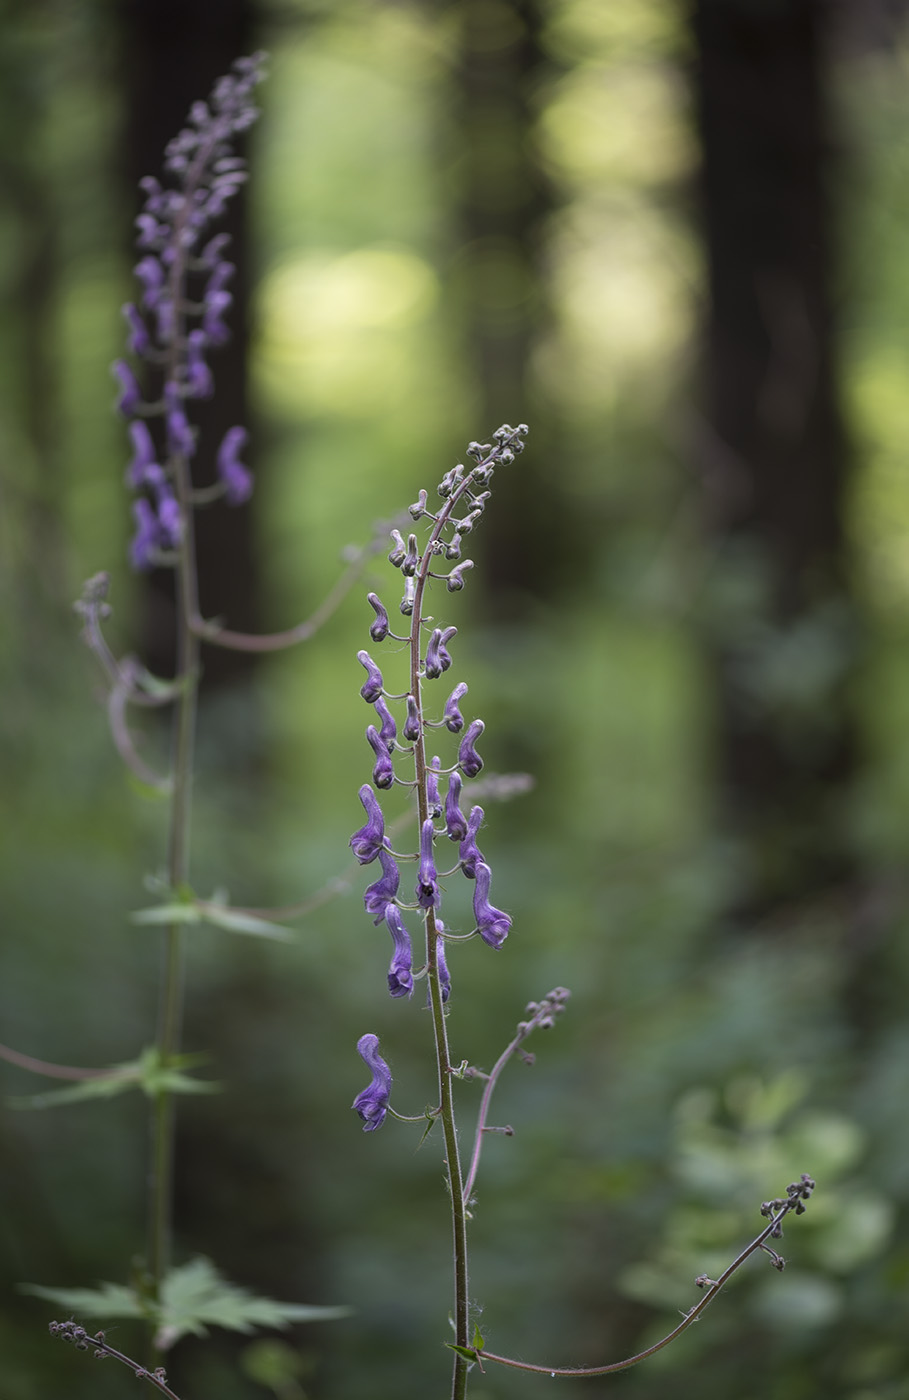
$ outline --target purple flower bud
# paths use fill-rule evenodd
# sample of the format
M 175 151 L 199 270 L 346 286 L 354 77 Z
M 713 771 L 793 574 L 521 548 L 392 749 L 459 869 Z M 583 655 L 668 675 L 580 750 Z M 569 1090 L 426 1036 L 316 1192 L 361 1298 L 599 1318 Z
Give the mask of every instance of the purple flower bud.
M 130 333 L 127 341 L 128 347 L 134 354 L 141 356 L 146 355 L 151 345 L 149 333 L 143 317 L 132 303 L 127 303 L 121 309 L 130 329 Z
M 229 245 L 231 238 L 229 234 L 224 231 L 214 236 L 202 249 L 200 255 L 200 261 L 204 266 L 214 268 L 220 260 L 224 249 Z
M 143 212 L 138 215 L 134 221 L 139 233 L 136 239 L 137 248 L 153 248 L 160 245 L 161 241 L 167 237 L 167 228 L 159 223 L 153 213 Z
M 415 579 L 412 576 L 405 578 L 405 589 L 404 594 L 399 605 L 399 609 L 402 615 L 407 616 L 412 615 L 414 606 L 416 587 Z
M 418 501 L 409 506 L 409 512 L 415 521 L 420 519 L 423 515 L 427 513 L 427 505 L 428 495 L 426 489 L 420 489 Z
M 397 732 L 396 722 L 381 695 L 374 703 L 374 707 L 381 722 L 381 728 L 379 732 L 379 736 L 385 746 L 388 753 L 393 753 Z
M 176 497 L 168 484 L 162 480 L 157 492 L 158 498 L 157 516 L 160 528 L 161 542 L 165 547 L 174 548 L 179 544 L 182 532 L 182 516 Z
M 367 814 L 368 819 L 366 824 L 352 835 L 349 844 L 356 859 L 362 866 L 375 860 L 384 843 L 384 817 L 378 801 L 369 784 L 365 784 L 360 788 L 358 796 Z
M 450 839 L 460 841 L 466 837 L 468 829 L 466 820 L 459 806 L 459 799 L 462 786 L 462 780 L 459 772 L 455 770 L 450 774 L 445 806 L 445 817 L 447 833 Z
M 394 949 L 388 972 L 388 986 L 391 997 L 411 996 L 413 989 L 412 963 L 413 958 L 410 938 L 404 925 L 399 910 L 394 903 L 389 902 L 384 909 L 384 919 L 394 941 Z
M 204 358 L 206 342 L 205 334 L 199 327 L 189 332 L 187 339 L 186 390 L 191 397 L 198 398 L 209 397 L 213 393 L 214 383 L 211 371 Z
M 155 465 L 155 450 L 152 438 L 146 423 L 141 420 L 134 420 L 129 425 L 128 431 L 133 444 L 134 456 L 127 469 L 127 482 L 137 490 L 147 478 L 148 469 Z
M 117 411 L 128 417 L 132 416 L 142 401 L 140 387 L 133 372 L 127 363 L 122 360 L 116 360 L 111 367 L 112 374 L 119 380 L 121 388 L 121 395 L 116 404 Z
M 402 730 L 403 739 L 413 742 L 419 738 L 421 726 L 415 697 L 409 694 L 406 698 L 407 715 Z
M 135 276 L 141 283 L 143 288 L 142 303 L 145 308 L 152 309 L 157 305 L 161 297 L 165 282 L 165 275 L 164 270 L 159 259 L 149 254 L 136 265 L 133 270 Z
M 371 592 L 366 597 L 376 614 L 376 618 L 369 629 L 371 639 L 377 643 L 385 639 L 389 631 L 389 623 L 387 611 L 376 594 Z
M 462 539 L 460 533 L 455 533 L 448 544 L 445 549 L 445 554 L 447 559 L 452 560 L 460 559 Z
M 393 547 L 388 556 L 388 562 L 395 567 L 400 567 L 404 561 L 406 550 L 402 535 L 397 529 L 393 528 L 390 532 L 393 542 Z
M 473 561 L 469 559 L 463 561 L 451 570 L 446 580 L 446 586 L 449 592 L 460 591 L 464 586 L 463 572 L 474 567 Z
M 385 1120 L 393 1081 L 388 1065 L 380 1055 L 378 1036 L 367 1033 L 358 1040 L 357 1051 L 372 1074 L 372 1083 L 357 1095 L 351 1106 L 364 1122 L 363 1131 L 376 1131 Z
M 464 726 L 464 721 L 458 706 L 459 702 L 468 691 L 467 683 L 461 682 L 453 690 L 446 703 L 443 714 L 443 719 L 446 726 L 452 733 L 459 733 Z
M 222 291 L 237 269 L 234 264 L 225 260 L 218 260 L 206 284 L 204 295 L 206 301 L 215 293 Z
M 483 760 L 477 752 L 475 746 L 476 741 L 484 731 L 485 723 L 478 719 L 471 722 L 460 744 L 458 754 L 458 763 L 465 776 L 469 778 L 475 777 L 481 770 L 483 766 Z
M 438 936 L 436 947 L 436 960 L 442 1000 L 443 1004 L 448 1002 L 451 990 L 451 979 L 444 952 L 444 937 Z M 435 924 L 441 929 L 441 921 L 437 919 Z
M 426 779 L 426 790 L 429 815 L 435 819 L 439 818 L 442 813 L 439 791 L 438 779 L 441 759 L 434 755 L 427 770 Z
M 224 483 L 226 499 L 230 505 L 242 504 L 252 494 L 253 478 L 248 468 L 239 461 L 239 455 L 247 440 L 248 434 L 242 426 L 235 426 L 227 430 L 217 453 L 217 470 L 220 480 Z
M 403 561 L 401 565 L 402 571 L 405 576 L 413 576 L 416 572 L 419 565 L 420 559 L 417 536 L 414 534 L 409 534 L 407 548 Z
M 427 646 L 425 662 L 425 674 L 428 680 L 436 678 L 451 666 L 451 658 L 448 652 L 446 644 L 457 632 L 457 627 L 450 627 L 443 630 L 438 628 L 434 630 Z
M 157 322 L 157 335 L 159 342 L 163 345 L 170 344 L 174 337 L 176 326 L 174 304 L 171 298 L 163 296 L 157 300 L 154 310 Z
M 441 897 L 433 855 L 434 826 L 431 818 L 422 823 L 420 843 L 420 860 L 418 881 L 415 890 L 418 903 L 422 908 L 438 907 L 441 901 Z
M 130 559 L 133 567 L 137 570 L 147 570 L 153 566 L 160 541 L 160 529 L 157 516 L 148 500 L 143 497 L 133 502 L 132 510 L 136 524 L 136 532 L 130 546 Z
M 473 903 L 476 924 L 482 938 L 491 947 L 498 949 L 508 934 L 512 921 L 510 916 L 490 904 L 488 898 L 491 876 L 490 866 L 479 861 L 476 866 L 476 884 Z
M 366 737 L 376 756 L 376 762 L 373 769 L 372 780 L 375 786 L 380 789 L 386 789 L 392 786 L 394 779 L 394 771 L 393 764 L 386 745 L 373 725 L 369 725 L 366 730 Z
M 479 806 L 474 806 L 471 810 L 467 824 L 466 831 L 459 848 L 459 856 L 465 876 L 474 880 L 477 866 L 484 858 L 476 843 L 476 836 L 484 817 L 484 810 Z
M 361 697 L 369 703 L 373 703 L 383 692 L 383 678 L 380 670 L 365 650 L 361 650 L 357 655 L 358 660 L 368 672 L 368 676 L 360 690 Z
M 209 344 L 214 345 L 224 344 L 229 338 L 229 331 L 223 320 L 233 301 L 232 293 L 222 290 L 218 290 L 205 297 L 202 324 L 202 328 Z
M 398 867 L 391 853 L 384 848 L 379 851 L 379 859 L 383 872 L 382 876 L 364 891 L 364 903 L 367 913 L 377 916 L 375 920 L 377 924 L 384 918 L 386 906 L 394 900 L 397 894 L 400 879 Z

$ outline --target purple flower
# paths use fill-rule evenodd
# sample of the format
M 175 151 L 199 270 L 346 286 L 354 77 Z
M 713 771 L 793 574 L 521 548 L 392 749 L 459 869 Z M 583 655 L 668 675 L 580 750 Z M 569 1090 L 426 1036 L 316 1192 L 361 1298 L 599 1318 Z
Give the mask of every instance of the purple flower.
M 404 925 L 398 907 L 390 901 L 384 909 L 384 919 L 394 941 L 394 949 L 387 977 L 390 995 L 395 998 L 412 995 L 413 987 L 412 965 L 413 959 L 410 938 Z
M 395 567 L 401 567 L 405 557 L 406 551 L 402 535 L 396 528 L 392 528 L 390 532 L 393 543 L 392 549 L 388 555 L 388 562 Z
M 413 576 L 416 572 L 419 565 L 420 559 L 417 536 L 411 532 L 408 538 L 407 550 L 401 565 L 402 573 L 406 576 Z
M 465 875 L 471 879 L 475 878 L 477 863 L 483 861 L 483 856 L 476 843 L 476 836 L 484 817 L 484 810 L 479 806 L 474 806 L 471 810 L 467 824 L 466 834 L 462 840 L 459 849 L 459 857 Z
M 355 1097 L 352 1107 L 364 1122 L 363 1131 L 376 1131 L 385 1120 L 393 1080 L 387 1064 L 378 1052 L 379 1038 L 373 1034 L 366 1034 L 358 1040 L 357 1051 L 372 1074 L 372 1083 Z
M 142 305 L 148 309 L 155 308 L 161 298 L 165 282 L 165 273 L 160 261 L 151 254 L 142 259 L 133 269 L 134 274 L 143 286 Z
M 481 861 L 476 864 L 476 884 L 473 903 L 474 915 L 479 933 L 488 946 L 498 949 L 508 934 L 512 921 L 508 914 L 490 905 L 488 898 L 491 876 L 491 871 L 488 865 Z
M 253 481 L 252 476 L 248 468 L 239 461 L 238 455 L 246 443 L 248 435 L 242 426 L 235 426 L 227 430 L 217 453 L 217 473 L 225 488 L 225 495 L 230 505 L 241 504 L 251 496 Z
M 237 269 L 234 264 L 226 260 L 219 259 L 216 263 L 204 290 L 204 299 L 209 299 L 214 293 L 222 291 Z
M 464 728 L 464 721 L 459 709 L 459 702 L 468 691 L 467 683 L 460 682 L 453 690 L 446 703 L 443 715 L 444 723 L 451 733 L 458 733 Z
M 190 397 L 197 398 L 209 397 L 213 393 L 214 383 L 211 371 L 204 358 L 206 342 L 205 334 L 199 327 L 189 332 L 187 338 L 186 391 Z
M 483 767 L 483 760 L 477 752 L 475 746 L 476 741 L 484 731 L 485 723 L 478 719 L 471 722 L 460 744 L 458 754 L 458 763 L 465 776 L 469 778 L 475 777 Z
M 142 497 L 133 502 L 132 510 L 136 524 L 136 532 L 130 546 L 130 559 L 134 569 L 143 570 L 151 568 L 155 562 L 155 556 L 160 546 L 160 528 L 157 516 L 148 500 Z
M 178 386 L 173 383 L 166 383 L 164 391 L 165 402 L 167 409 L 166 418 L 169 447 L 171 451 L 189 458 L 195 452 L 195 436 L 190 426 L 183 408 Z
M 112 374 L 119 380 L 121 388 L 121 395 L 116 405 L 117 411 L 130 418 L 142 402 L 141 391 L 137 380 L 132 370 L 124 360 L 116 360 L 111 367 Z
M 368 819 L 366 824 L 352 835 L 349 844 L 356 859 L 361 865 L 370 863 L 375 860 L 384 842 L 384 817 L 378 801 L 369 784 L 365 784 L 360 788 L 358 796 L 367 814 Z
M 386 789 L 391 787 L 394 781 L 394 768 L 387 746 L 374 726 L 370 725 L 366 730 L 366 737 L 376 756 L 372 779 L 375 786 L 380 789 Z
M 360 690 L 361 697 L 369 703 L 373 703 L 383 693 L 383 680 L 381 672 L 376 664 L 364 649 L 357 653 L 357 658 L 367 671 L 367 678 Z
M 427 770 L 426 777 L 426 785 L 427 803 L 430 816 L 436 819 L 442 814 L 438 783 L 440 760 L 439 756 L 434 756 Z
M 451 979 L 444 952 L 444 937 L 438 936 L 436 946 L 436 952 L 437 968 L 443 1005 L 449 1000 L 451 989 Z M 442 928 L 441 921 L 436 919 L 437 928 Z
M 182 532 L 182 516 L 176 497 L 168 484 L 163 479 L 157 490 L 158 502 L 157 515 L 160 528 L 162 544 L 173 549 L 179 544 Z
M 446 579 L 446 587 L 449 592 L 460 591 L 464 586 L 463 572 L 474 567 L 473 560 L 467 559 L 462 562 L 452 569 Z
M 463 841 L 467 834 L 468 829 L 466 820 L 459 806 L 459 799 L 462 786 L 462 779 L 459 771 L 455 770 L 450 774 L 445 806 L 445 818 L 447 834 L 451 840 Z
M 432 819 L 427 819 L 421 826 L 419 875 L 415 891 L 418 903 L 423 908 L 438 907 L 441 901 L 441 895 L 437 879 L 437 873 L 433 857 L 434 829 Z
M 420 734 L 420 720 L 416 700 L 413 695 L 407 695 L 406 700 L 407 715 L 402 730 L 403 737 L 409 741 L 416 741 Z
M 133 445 L 134 453 L 133 458 L 127 470 L 127 480 L 129 484 L 138 489 L 148 478 L 149 467 L 157 466 L 153 441 L 147 425 L 141 420 L 133 420 L 129 425 L 128 431 Z
M 457 628 L 452 626 L 445 629 L 435 629 L 427 646 L 425 662 L 425 674 L 428 680 L 436 678 L 451 666 L 451 658 L 446 644 L 457 633 Z
M 205 296 L 202 327 L 209 345 L 223 345 L 229 338 L 229 331 L 223 320 L 233 301 L 232 294 L 224 290 L 217 290 Z
M 376 614 L 376 618 L 370 626 L 370 638 L 377 643 L 385 639 L 389 631 L 389 623 L 387 611 L 376 594 L 371 592 L 366 597 Z
M 127 303 L 122 308 L 122 313 L 127 322 L 130 329 L 130 333 L 127 343 L 130 350 L 136 355 L 143 356 L 150 350 L 151 342 L 147 327 L 143 318 L 133 303 Z
M 379 734 L 389 753 L 393 752 L 397 734 L 396 721 L 386 705 L 384 698 L 380 695 L 374 703 L 374 708 L 381 721 L 381 727 Z
M 369 886 L 364 893 L 364 902 L 367 913 L 377 916 L 374 922 L 378 924 L 384 916 L 386 906 L 394 900 L 397 894 L 400 879 L 398 867 L 392 854 L 383 847 L 378 854 L 383 873 L 382 877 Z

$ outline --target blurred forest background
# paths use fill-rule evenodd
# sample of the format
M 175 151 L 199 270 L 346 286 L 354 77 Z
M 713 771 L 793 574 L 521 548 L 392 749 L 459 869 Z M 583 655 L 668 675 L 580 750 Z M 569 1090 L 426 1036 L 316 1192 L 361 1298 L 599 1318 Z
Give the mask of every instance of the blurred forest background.
M 345 545 L 361 543 L 503 421 L 531 424 L 527 453 L 497 479 L 466 590 L 445 613 L 460 626 L 456 667 L 485 721 L 488 768 L 534 774 L 533 792 L 487 811 L 496 898 L 516 920 L 501 954 L 470 944 L 453 956 L 453 1054 L 489 1068 L 528 1001 L 563 983 L 575 996 L 532 1068 L 510 1068 L 493 1114 L 517 1133 L 487 1142 L 475 1223 L 473 1285 L 488 1346 L 538 1362 L 599 1364 L 660 1337 L 759 1225 L 758 1205 L 806 1170 L 819 1182 L 808 1214 L 785 1232 L 786 1274 L 754 1259 L 702 1322 L 666 1353 L 623 1377 L 571 1383 L 494 1370 L 474 1381 L 472 1400 L 588 1395 L 883 1400 L 909 1396 L 909 1059 L 906 844 L 909 821 L 909 33 L 904 0 L 120 0 L 5 0 L 0 31 L 0 516 L 2 805 L 0 1039 L 20 1053 L 92 1067 L 132 1059 L 154 1036 L 157 936 L 127 922 L 163 852 L 164 807 L 134 787 L 116 758 L 71 605 L 88 574 L 112 572 L 112 641 L 167 674 L 171 642 L 163 582 L 128 573 L 127 443 L 107 367 L 121 351 L 138 177 L 159 171 L 161 147 L 236 55 L 267 47 L 271 68 L 248 149 L 253 177 L 234 231 L 241 268 L 234 341 L 213 363 L 220 391 L 204 431 L 247 421 L 258 487 L 247 511 L 211 510 L 202 521 L 203 610 L 242 628 L 281 629 L 310 614 L 340 573 Z M 399 1123 L 365 1136 L 348 1106 L 365 1079 L 353 1046 L 364 1030 L 380 1034 L 404 1113 L 433 1098 L 422 997 L 403 1007 L 384 994 L 387 937 L 363 915 L 361 871 L 280 946 L 200 928 L 192 937 L 187 1037 L 226 1092 L 179 1104 L 177 1257 L 209 1254 L 232 1279 L 278 1298 L 354 1305 L 351 1320 L 258 1342 L 225 1334 L 179 1346 L 167 1370 L 185 1400 L 421 1397 L 445 1393 L 450 1234 L 437 1142 Z M 296 903 L 343 876 L 370 764 L 356 655 L 371 617 L 364 591 L 392 592 L 382 555 L 323 632 L 293 653 L 251 661 L 208 650 L 196 797 L 194 887 L 257 906 Z M 41 1112 L 2 1107 L 0 1385 L 3 1400 L 114 1400 L 134 1383 L 47 1339 L 52 1310 L 15 1286 L 123 1281 L 144 1244 L 145 1103 L 137 1096 Z M 12 1099 L 54 1086 L 7 1065 L 2 1078 Z M 149 727 L 145 751 L 164 752 L 165 734 Z M 125 1324 L 108 1335 L 127 1350 L 137 1337 Z

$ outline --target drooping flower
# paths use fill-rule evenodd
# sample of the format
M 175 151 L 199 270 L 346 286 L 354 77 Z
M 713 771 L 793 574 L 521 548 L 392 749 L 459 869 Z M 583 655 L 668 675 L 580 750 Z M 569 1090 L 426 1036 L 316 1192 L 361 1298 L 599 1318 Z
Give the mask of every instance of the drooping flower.
M 498 949 L 508 934 L 512 921 L 510 916 L 489 903 L 488 897 L 491 880 L 491 871 L 488 865 L 481 861 L 476 864 L 475 874 L 476 884 L 473 903 L 475 920 L 480 935 L 489 946 Z
M 434 629 L 427 647 L 425 661 L 425 674 L 427 679 L 435 679 L 451 666 L 451 658 L 447 648 L 447 642 L 457 633 L 457 628 L 452 626 L 445 629 Z
M 388 1066 L 379 1053 L 379 1040 L 375 1034 L 364 1034 L 357 1043 L 357 1050 L 372 1075 L 372 1082 L 355 1097 L 352 1107 L 364 1122 L 363 1132 L 374 1131 L 382 1125 L 386 1116 L 393 1080 Z
M 407 695 L 406 700 L 407 713 L 402 730 L 403 737 L 407 740 L 412 742 L 418 739 L 421 731 L 419 714 L 416 700 L 413 695 Z
M 137 419 L 130 423 L 128 431 L 133 444 L 134 454 L 127 470 L 127 482 L 138 490 L 145 482 L 148 469 L 157 464 L 154 444 L 148 427 L 143 420 Z
M 389 992 L 393 998 L 413 995 L 413 977 L 412 972 L 413 954 L 409 935 L 403 923 L 400 912 L 394 903 L 389 902 L 384 909 L 384 919 L 394 941 L 394 948 L 387 976 Z
M 352 835 L 349 843 L 355 857 L 360 864 L 367 864 L 375 860 L 384 843 L 384 816 L 380 805 L 369 784 L 363 784 L 360 789 L 358 796 L 367 814 L 368 819 L 365 825 Z
M 252 494 L 253 482 L 252 474 L 246 466 L 239 461 L 239 456 L 249 436 L 243 426 L 235 426 L 227 430 L 217 453 L 217 467 L 218 475 L 225 488 L 225 496 L 230 505 L 242 504 Z
M 441 934 L 437 937 L 436 952 L 437 969 L 443 1005 L 448 1002 L 451 991 L 451 979 L 444 952 L 445 941 Z M 437 917 L 436 922 L 437 928 L 441 930 L 443 925 Z
M 393 752 L 397 731 L 396 721 L 386 705 L 383 697 L 379 696 L 374 703 L 374 708 L 381 721 L 381 727 L 378 733 L 389 753 Z
M 471 722 L 460 744 L 458 754 L 458 763 L 465 776 L 469 778 L 475 777 L 481 770 L 483 766 L 483 761 L 475 747 L 476 742 L 485 730 L 485 723 L 478 719 Z
M 380 789 L 386 789 L 391 787 L 394 781 L 394 767 L 386 744 L 374 725 L 369 725 L 366 730 L 366 737 L 376 756 L 376 760 L 373 770 L 372 779 L 375 786 Z
M 161 546 L 161 533 L 157 516 L 150 502 L 143 496 L 133 502 L 132 509 L 137 529 L 130 546 L 130 561 L 135 569 L 141 571 L 151 568 L 156 561 L 155 557 Z
M 451 840 L 463 841 L 468 831 L 467 822 L 459 805 L 459 799 L 462 786 L 462 779 L 460 774 L 455 768 L 450 775 L 445 805 L 445 818 L 447 834 Z
M 471 879 L 475 878 L 477 863 L 483 861 L 483 856 L 476 843 L 476 836 L 484 817 L 484 810 L 479 806 L 473 806 L 470 812 L 465 835 L 461 842 L 459 849 L 459 857 L 465 875 Z
M 113 373 L 120 383 L 121 393 L 116 405 L 117 411 L 127 417 L 131 417 L 134 412 L 139 408 L 142 402 L 141 390 L 135 375 L 127 363 L 122 360 L 116 360 L 111 367 Z
M 367 913 L 377 916 L 374 923 L 380 923 L 385 914 L 386 906 L 394 900 L 398 891 L 400 879 L 398 867 L 394 858 L 388 850 L 381 848 L 377 854 L 384 874 L 364 891 L 364 903 Z
M 364 649 L 357 653 L 357 658 L 367 671 L 367 678 L 360 690 L 361 697 L 371 704 L 383 693 L 383 680 L 381 672 L 376 664 Z
M 435 819 L 439 818 L 442 813 L 439 791 L 439 773 L 441 762 L 439 756 L 433 756 L 427 769 L 426 780 L 427 805 L 430 816 Z
M 464 721 L 459 709 L 459 702 L 468 691 L 467 683 L 461 682 L 453 690 L 446 703 L 443 714 L 443 721 L 451 733 L 459 733 L 464 726 Z
M 185 380 L 186 392 L 190 397 L 199 398 L 210 397 L 214 389 L 214 381 L 212 373 L 204 357 L 206 338 L 203 330 L 197 327 L 188 333 L 187 340 L 187 360 L 185 368 Z M 228 490 L 228 498 L 231 498 Z
M 415 891 L 418 904 L 423 908 L 431 908 L 438 907 L 441 901 L 441 893 L 439 888 L 433 854 L 434 825 L 431 817 L 423 822 L 421 829 L 419 873 Z
M 375 593 L 369 592 L 366 598 L 376 613 L 376 617 L 369 629 L 371 639 L 378 644 L 387 637 L 389 630 L 389 623 L 387 611 L 381 601 Z

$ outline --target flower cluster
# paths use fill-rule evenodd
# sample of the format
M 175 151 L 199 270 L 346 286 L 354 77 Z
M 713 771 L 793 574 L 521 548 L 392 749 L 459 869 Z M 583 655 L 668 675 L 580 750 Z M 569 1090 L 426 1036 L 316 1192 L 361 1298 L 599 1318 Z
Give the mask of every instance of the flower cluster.
M 445 957 L 446 931 L 440 916 L 445 880 L 459 871 L 473 883 L 473 932 L 494 949 L 500 949 L 511 927 L 511 917 L 490 902 L 492 871 L 476 841 L 485 815 L 482 807 L 473 804 L 466 816 L 461 806 L 464 781 L 478 776 L 484 764 L 477 747 L 486 725 L 476 717 L 466 724 L 461 707 L 469 687 L 463 682 L 456 684 L 431 718 L 424 711 L 424 686 L 441 679 L 453 664 L 451 648 L 458 628 L 439 627 L 424 618 L 424 601 L 429 580 L 443 581 L 449 593 L 462 590 L 473 561 L 461 558 L 464 539 L 476 528 L 490 495 L 489 486 L 495 466 L 510 463 L 523 450 L 527 427 L 499 427 L 492 443 L 471 442 L 466 450 L 474 465 L 457 464 L 438 484 L 442 505 L 433 512 L 424 489 L 409 509 L 414 522 L 427 521 L 429 532 L 422 545 L 414 532 L 406 539 L 394 528 L 388 562 L 401 572 L 404 587 L 398 610 L 409 628 L 404 635 L 393 632 L 387 607 L 374 592 L 367 595 L 374 617 L 369 629 L 372 643 L 405 642 L 409 655 L 409 672 L 404 692 L 389 692 L 379 665 L 369 652 L 361 649 L 357 657 L 366 674 L 359 693 L 376 714 L 365 733 L 374 757 L 372 780 L 358 791 L 367 819 L 349 840 L 355 857 L 363 866 L 378 860 L 383 874 L 365 890 L 364 905 L 377 926 L 384 923 L 394 941 L 387 984 L 392 997 L 412 996 L 415 977 L 426 974 L 444 1004 L 450 995 L 451 981 Z M 416 793 L 417 852 L 402 855 L 392 850 L 386 836 L 384 814 L 377 794 L 398 784 Z M 392 1081 L 374 1036 L 364 1036 L 357 1047 L 374 1072 L 373 1084 L 353 1101 L 367 1131 L 383 1122 Z M 424 926 L 427 962 L 415 975 L 411 938 L 402 913 L 418 914 Z M 429 732 L 459 736 L 454 760 L 444 767 L 441 755 L 426 756 Z M 417 873 L 412 902 L 401 898 L 399 861 L 415 861 Z M 444 837 L 457 846 L 457 859 L 449 870 L 438 871 L 435 845 Z
M 121 388 L 117 408 L 128 420 L 133 453 L 126 480 L 138 494 L 133 504 L 135 532 L 130 551 L 133 567 L 142 570 L 170 560 L 181 542 L 188 505 L 222 494 L 231 505 L 246 501 L 252 489 L 251 475 L 239 458 L 247 436 L 241 425 L 229 428 L 216 454 L 218 486 L 193 498 L 189 465 L 196 451 L 196 435 L 187 415 L 187 401 L 211 396 L 214 385 L 206 354 L 229 339 L 224 318 L 233 300 L 227 286 L 236 268 L 224 255 L 230 236 L 223 232 L 209 238 L 210 227 L 246 178 L 244 160 L 233 154 L 233 139 L 252 124 L 258 114 L 250 94 L 262 75 L 262 54 L 236 61 L 232 73 L 218 80 L 208 103 L 196 102 L 190 110 L 187 127 L 167 146 L 165 168 L 173 183 L 167 188 L 151 176 L 141 182 L 146 202 L 137 218 L 139 261 L 133 271 L 142 288 L 139 303 L 124 305 L 128 348 L 142 364 L 145 391 L 127 360 L 117 360 L 112 368 Z

